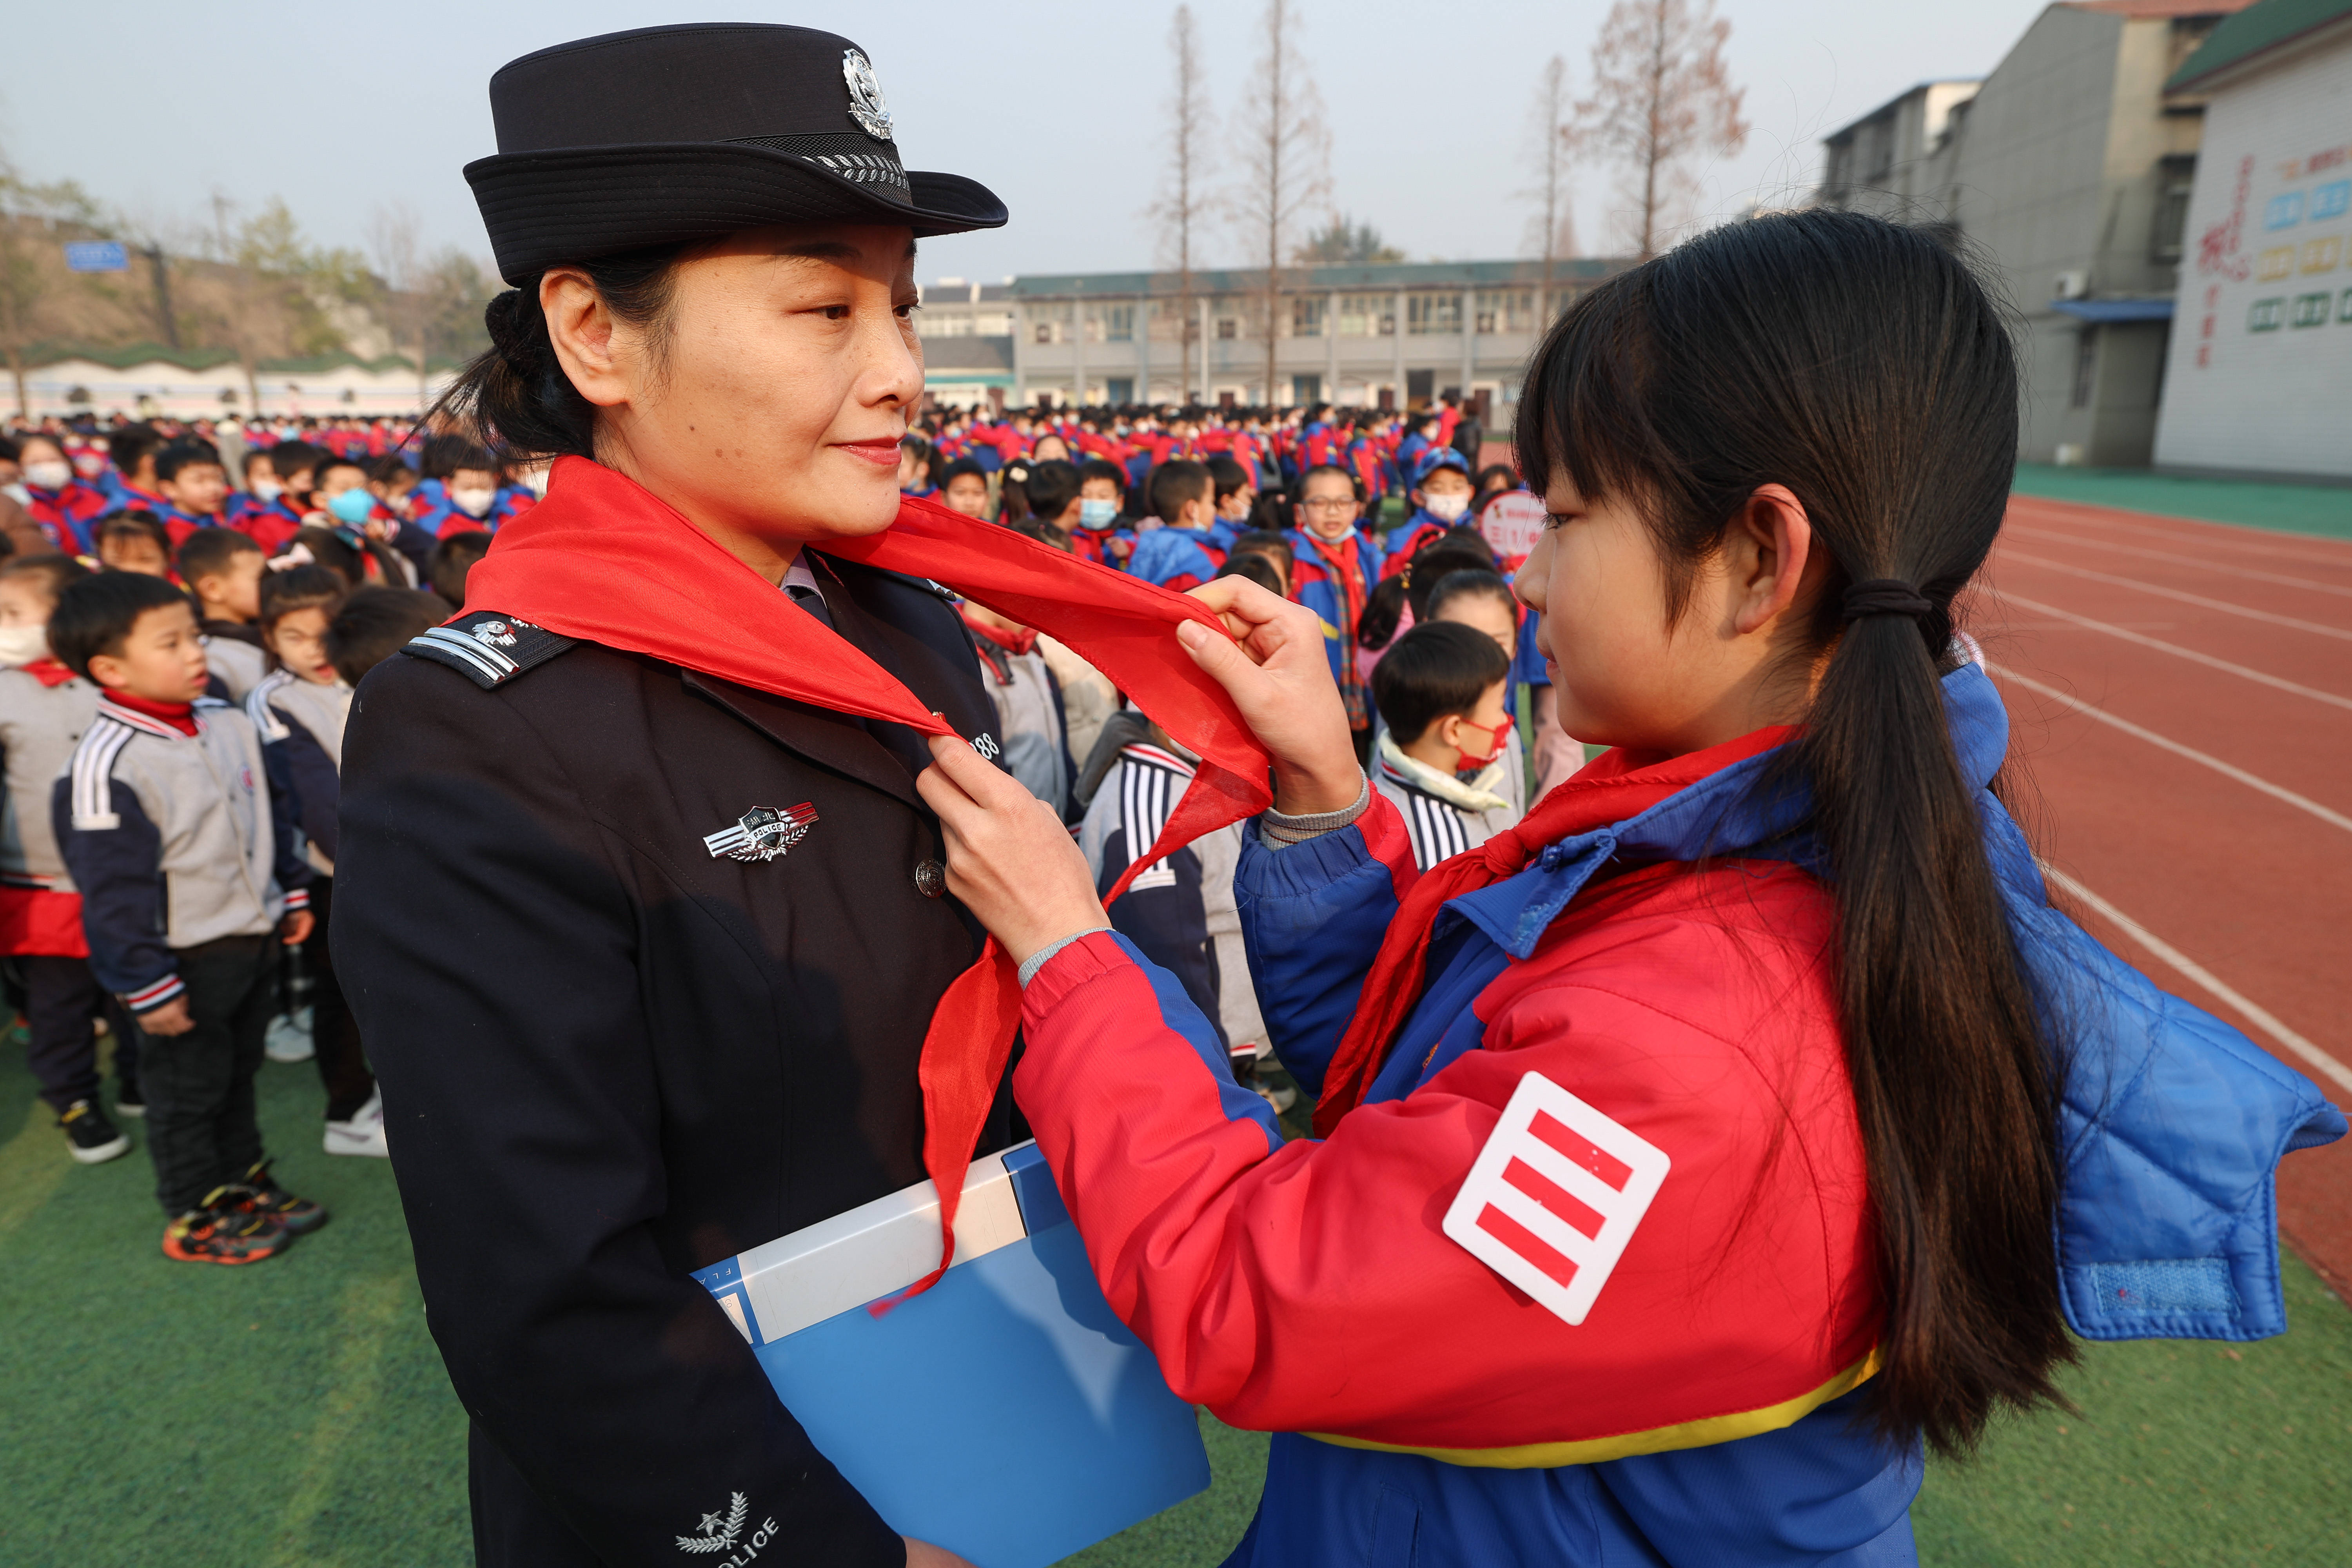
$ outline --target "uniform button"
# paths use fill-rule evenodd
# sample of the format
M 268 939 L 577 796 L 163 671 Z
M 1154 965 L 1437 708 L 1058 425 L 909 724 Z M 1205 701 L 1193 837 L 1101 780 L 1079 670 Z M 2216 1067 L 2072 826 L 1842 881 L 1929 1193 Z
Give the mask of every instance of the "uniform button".
M 940 860 L 927 858 L 919 863 L 914 870 L 913 877 L 918 890 L 926 898 L 938 899 L 945 895 L 947 887 L 944 866 Z

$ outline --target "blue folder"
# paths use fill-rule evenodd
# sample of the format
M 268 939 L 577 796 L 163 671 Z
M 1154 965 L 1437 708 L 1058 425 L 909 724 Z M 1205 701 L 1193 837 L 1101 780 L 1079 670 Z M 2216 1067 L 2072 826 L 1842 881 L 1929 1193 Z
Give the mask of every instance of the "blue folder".
M 971 1164 L 957 1220 L 955 1261 L 937 1286 L 876 1318 L 866 1305 L 911 1284 L 935 1267 L 940 1247 L 936 1190 L 928 1181 L 696 1272 L 755 1351 L 782 1402 L 848 1481 L 901 1533 L 950 1548 L 982 1568 L 1042 1568 L 1204 1489 L 1211 1476 L 1193 1410 L 1170 1391 L 1151 1355 L 1117 1319 L 1101 1292 L 1041 1153 L 1028 1143 Z

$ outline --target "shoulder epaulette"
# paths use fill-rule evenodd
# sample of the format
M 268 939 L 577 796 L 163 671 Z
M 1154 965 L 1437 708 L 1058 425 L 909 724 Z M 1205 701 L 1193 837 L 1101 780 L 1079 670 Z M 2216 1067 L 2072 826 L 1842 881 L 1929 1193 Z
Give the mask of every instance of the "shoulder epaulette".
M 403 647 L 405 654 L 440 663 L 462 672 L 487 691 L 574 647 L 577 641 L 513 617 L 488 611 L 467 614 L 417 636 Z

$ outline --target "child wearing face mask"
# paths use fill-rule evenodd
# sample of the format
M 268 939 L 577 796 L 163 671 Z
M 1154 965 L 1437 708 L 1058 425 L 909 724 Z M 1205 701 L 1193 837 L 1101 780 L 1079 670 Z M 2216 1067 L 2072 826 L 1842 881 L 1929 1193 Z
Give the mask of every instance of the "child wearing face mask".
M 61 446 L 47 436 L 26 437 L 19 448 L 20 479 L 26 493 L 21 504 L 55 549 L 74 554 L 89 554 L 95 552 L 94 522 L 110 505 L 103 490 L 81 479 Z
M 1120 465 L 1104 458 L 1091 458 L 1077 466 L 1080 483 L 1076 524 L 1071 534 L 1079 552 L 1108 564 L 1122 565 L 1129 559 L 1138 537 L 1129 521 L 1124 517 L 1128 479 Z
M 1517 757 L 1509 742 L 1514 722 L 1507 705 L 1511 660 L 1489 637 L 1459 622 L 1439 621 L 1417 626 L 1396 641 L 1372 670 L 1371 690 L 1384 724 L 1371 772 L 1373 787 L 1393 803 L 1404 821 L 1416 865 L 1422 870 L 1481 844 L 1520 820 L 1523 794 L 1514 787 Z
M 109 997 L 89 973 L 79 894 L 59 854 L 49 810 L 51 788 L 97 711 L 99 689 L 54 658 L 46 637 L 47 620 L 66 585 L 90 574 L 67 555 L 13 558 L 0 565 L 0 738 L 7 785 L 0 814 L 0 942 L 21 983 L 29 1039 L 28 1061 L 43 1099 L 57 1115 L 72 1160 L 88 1165 L 115 1159 L 131 1149 L 130 1140 L 105 1113 L 92 1019 L 110 1016 Z M 134 1118 L 143 1114 L 131 1030 L 116 1027 L 117 1113 Z
M 294 466 L 307 451 L 299 443 L 286 443 L 276 448 L 248 448 L 242 460 L 243 489 L 230 497 L 226 511 L 226 526 L 248 537 L 266 554 L 280 550 L 301 526 L 301 512 L 293 502 L 300 498 L 294 490 L 289 476 L 308 479 L 309 469 L 296 470 Z
M 1389 570 L 1397 571 L 1417 552 L 1466 523 L 1474 489 L 1465 460 L 1451 447 L 1432 446 L 1425 448 L 1413 466 L 1408 496 L 1416 509 L 1402 529 L 1390 535 Z

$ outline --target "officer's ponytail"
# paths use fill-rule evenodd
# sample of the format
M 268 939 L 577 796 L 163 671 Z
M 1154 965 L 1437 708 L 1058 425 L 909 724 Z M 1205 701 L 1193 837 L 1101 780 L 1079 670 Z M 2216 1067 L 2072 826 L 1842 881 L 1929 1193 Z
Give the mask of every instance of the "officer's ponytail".
M 453 415 L 476 440 L 505 460 L 524 461 L 566 455 L 593 457 L 596 410 L 572 384 L 556 356 L 539 300 L 540 278 L 492 299 L 483 316 L 493 345 L 470 363 L 437 402 L 433 413 Z M 642 331 L 657 354 L 665 340 L 674 268 L 684 247 L 671 246 L 623 253 L 568 268 L 586 275 L 614 318 Z
M 2053 1237 L 2058 1068 L 2002 913 L 1973 800 L 1948 736 L 1937 677 L 1953 666 L 1953 600 L 1986 559 L 2003 514 L 2016 453 L 2018 393 L 2012 348 L 1996 307 L 1961 260 L 1927 234 L 1852 213 L 1814 212 L 1760 218 L 1715 230 L 1585 296 L 1554 327 L 1530 368 L 1517 417 L 1522 461 L 1538 493 L 1563 468 L 1585 498 L 1630 497 L 1647 516 L 1679 616 L 1697 567 L 1718 547 L 1726 524 L 1760 485 L 1784 483 L 1806 507 L 1815 544 L 1835 565 L 1790 655 L 1796 689 L 1815 677 L 1813 702 L 1771 788 L 1802 780 L 1840 914 L 1839 984 L 1847 1058 L 1867 1162 L 1885 1311 L 1870 1408 L 1883 1430 L 1948 1451 L 1971 1446 L 1995 1409 L 2057 1400 L 2051 1371 L 2073 1355 L 2062 1319 Z

